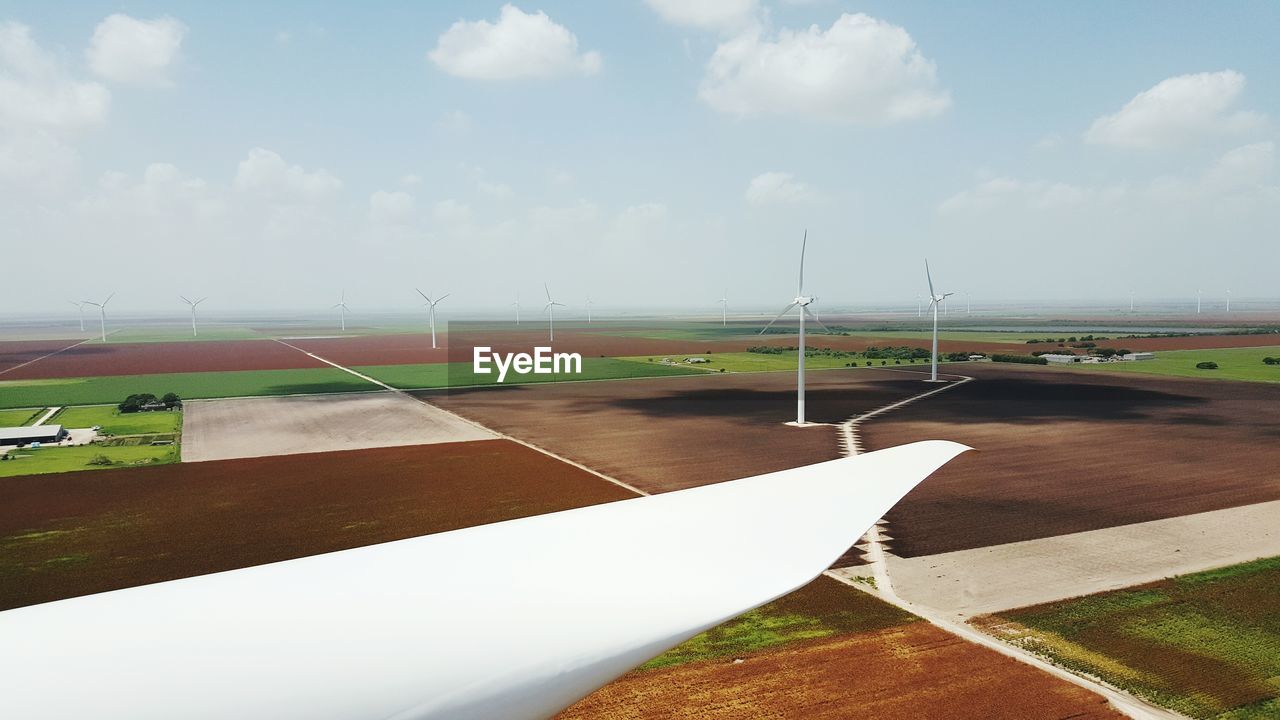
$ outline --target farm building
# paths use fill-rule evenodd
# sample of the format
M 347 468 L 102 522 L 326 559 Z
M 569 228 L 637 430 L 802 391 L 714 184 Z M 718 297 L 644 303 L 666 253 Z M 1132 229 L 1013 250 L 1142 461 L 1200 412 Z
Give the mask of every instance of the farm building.
M 1123 355 L 1123 360 L 1132 361 L 1153 360 L 1156 355 L 1152 352 L 1134 352 Z
M 21 445 L 34 442 L 45 443 L 56 443 L 62 440 L 66 433 L 60 424 L 0 428 L 0 445 Z
M 1051 364 L 1068 364 L 1078 362 L 1081 360 L 1081 356 L 1078 356 L 1070 354 L 1057 354 L 1051 353 L 1041 355 L 1039 356 Z

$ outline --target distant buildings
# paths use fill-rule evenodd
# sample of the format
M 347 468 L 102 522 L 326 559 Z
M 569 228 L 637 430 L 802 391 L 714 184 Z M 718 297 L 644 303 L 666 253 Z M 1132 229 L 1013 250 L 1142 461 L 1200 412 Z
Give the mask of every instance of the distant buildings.
M 1133 352 L 1123 355 L 1122 359 L 1126 361 L 1132 361 L 1153 360 L 1156 355 L 1152 352 Z
M 43 443 L 58 443 L 68 435 L 60 424 L 0 428 L 0 445 L 12 446 L 29 444 L 34 442 Z

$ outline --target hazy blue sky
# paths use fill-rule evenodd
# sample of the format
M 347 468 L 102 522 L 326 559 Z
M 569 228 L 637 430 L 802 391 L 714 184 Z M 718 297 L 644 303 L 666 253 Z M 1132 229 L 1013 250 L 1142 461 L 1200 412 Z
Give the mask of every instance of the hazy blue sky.
M 779 306 L 792 295 L 800 234 L 810 230 L 808 289 L 828 308 L 915 301 L 926 253 L 941 284 L 984 301 L 1105 298 L 1194 296 L 1276 296 L 1280 187 L 1274 156 L 1280 105 L 1280 2 L 956 3 L 638 0 L 606 3 L 1 3 L 0 33 L 0 312 L 27 312 L 117 290 L 121 310 L 174 309 L 178 293 L 212 296 L 208 309 L 328 307 L 344 286 L 352 309 L 411 307 L 414 286 L 453 293 L 451 312 L 510 304 L 516 291 L 532 306 L 546 280 L 561 301 L 578 305 L 589 292 L 602 308 L 644 304 L 710 309 L 726 287 L 734 306 Z

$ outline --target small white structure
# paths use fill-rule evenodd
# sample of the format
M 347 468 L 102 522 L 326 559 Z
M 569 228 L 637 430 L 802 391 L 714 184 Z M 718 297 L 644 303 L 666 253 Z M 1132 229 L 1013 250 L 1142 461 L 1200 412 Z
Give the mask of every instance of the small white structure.
M 1128 353 L 1123 356 L 1123 360 L 1128 361 L 1135 361 L 1152 360 L 1155 358 L 1155 354 L 1151 352 L 1131 352 L 1133 353 Z
M 708 358 L 702 357 L 687 357 L 683 362 L 690 364 L 698 364 L 711 362 Z
M 1080 362 L 1082 356 L 1078 356 L 1071 354 L 1061 354 L 1052 353 L 1039 356 L 1051 364 L 1068 364 Z

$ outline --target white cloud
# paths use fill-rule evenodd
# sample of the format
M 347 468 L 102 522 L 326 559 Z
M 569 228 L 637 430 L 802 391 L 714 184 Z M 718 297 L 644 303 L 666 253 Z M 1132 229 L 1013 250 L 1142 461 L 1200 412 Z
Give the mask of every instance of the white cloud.
M 658 14 L 665 22 L 676 26 L 725 32 L 736 32 L 752 26 L 758 21 L 759 6 L 756 0 L 646 0 L 646 4 Z
M 861 14 L 843 14 L 826 32 L 815 25 L 804 31 L 781 30 L 775 41 L 750 32 L 720 44 L 709 62 L 699 95 L 711 107 L 735 115 L 788 114 L 862 125 L 877 126 L 939 115 L 951 105 L 950 93 L 938 86 L 935 64 L 923 56 L 905 28 Z
M 93 82 L 79 82 L 72 78 L 58 58 L 41 48 L 31 37 L 29 27 L 15 22 L 0 22 L 0 126 L 21 126 L 53 129 L 78 127 L 100 123 L 105 119 L 110 105 L 110 93 L 104 86 Z
M 237 189 L 256 192 L 270 198 L 286 200 L 290 199 L 313 200 L 336 192 L 342 185 L 340 180 L 323 169 L 308 171 L 296 165 L 288 165 L 281 156 L 274 152 L 261 148 L 253 148 L 244 161 L 240 161 L 234 183 Z
M 167 163 L 152 163 L 146 167 L 141 177 L 137 179 L 120 172 L 107 172 L 100 178 L 97 190 L 83 200 L 79 208 L 93 217 L 113 219 L 124 224 L 131 218 L 166 221 L 168 230 L 178 227 L 189 226 L 221 215 L 226 207 L 225 203 L 204 179 L 185 174 L 174 165 Z M 139 224 L 129 222 L 128 227 L 141 228 Z M 160 232 L 157 227 L 150 231 Z
M 791 173 L 779 172 L 767 172 L 759 175 L 751 180 L 745 193 L 745 200 L 754 205 L 796 204 L 814 199 L 814 193 L 807 185 L 797 180 Z
M 1231 69 L 1219 72 L 1208 72 L 1171 77 L 1138 94 L 1116 113 L 1100 117 L 1094 121 L 1085 135 L 1086 142 L 1120 147 L 1154 149 L 1179 146 L 1206 135 L 1229 134 L 1259 128 L 1266 118 L 1258 113 L 1232 110 L 1246 85 L 1245 76 Z
M 1057 133 L 1049 133 L 1040 138 L 1033 146 L 1035 150 L 1050 150 L 1062 146 L 1065 140 L 1061 134 Z
M 60 189 L 66 186 L 78 168 L 79 158 L 76 150 L 48 132 L 36 130 L 0 138 L 0 185 L 19 191 L 46 191 Z
M 151 86 L 167 86 L 171 84 L 170 70 L 177 61 L 182 43 L 188 29 L 186 25 L 174 18 L 166 17 L 149 20 L 143 20 L 120 14 L 113 14 L 98 24 L 86 52 L 86 57 L 92 71 L 99 76 L 118 83 Z
M 620 212 L 615 222 L 617 228 L 622 231 L 650 228 L 665 221 L 668 215 L 668 209 L 666 205 L 661 203 L 641 203 L 641 204 L 629 206 Z
M 403 226 L 411 223 L 416 215 L 416 202 L 412 195 L 402 191 L 386 191 L 378 190 L 371 195 L 369 213 L 370 221 L 376 224 L 391 226 Z
M 429 59 L 448 74 L 469 79 L 498 80 L 550 77 L 575 74 L 590 75 L 598 72 L 601 65 L 600 54 L 593 51 L 579 54 L 577 37 L 565 27 L 554 22 L 542 11 L 528 14 L 508 3 L 502 7 L 498 21 L 491 23 L 486 20 L 456 22 L 438 38 L 437 47 L 428 54 Z
M 466 204 L 453 199 L 446 199 L 436 203 L 433 208 L 433 216 L 438 221 L 450 224 L 464 224 L 469 222 L 471 218 L 471 208 Z
M 1074 207 L 1099 197 L 1097 189 L 1082 187 L 1063 182 L 1027 181 L 1004 177 L 996 177 L 982 181 L 973 188 L 959 192 L 943 201 L 938 208 L 942 213 L 974 213 L 987 211 L 1010 205 L 1039 210 L 1048 210 Z
M 415 186 L 423 184 L 423 179 L 418 175 L 410 173 L 402 176 L 400 180 L 401 184 L 408 186 Z

